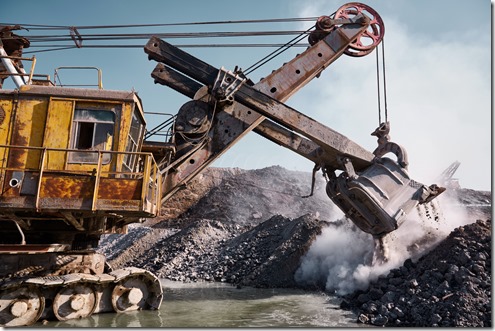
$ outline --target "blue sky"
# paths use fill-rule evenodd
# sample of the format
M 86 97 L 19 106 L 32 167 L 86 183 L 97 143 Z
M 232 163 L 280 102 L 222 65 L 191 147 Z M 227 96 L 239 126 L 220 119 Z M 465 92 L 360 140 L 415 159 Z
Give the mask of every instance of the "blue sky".
M 462 187 L 491 191 L 491 2 L 486 0 L 371 0 L 366 2 L 380 14 L 386 26 L 387 98 L 392 140 L 404 146 L 408 152 L 411 178 L 429 184 L 456 159 L 462 163 L 456 174 Z M 7 23 L 79 26 L 86 25 L 141 24 L 282 18 L 330 15 L 347 1 L 320 0 L 180 1 L 122 1 L 3 0 L 0 22 Z M 294 95 L 287 103 L 346 136 L 371 151 L 376 147 L 376 138 L 370 135 L 378 123 L 375 53 L 362 58 L 341 57 L 318 78 Z M 188 98 L 163 86 L 154 84 L 150 74 L 157 63 L 149 60 L 141 48 L 117 49 L 85 49 L 83 41 L 83 48 L 37 54 L 36 73 L 52 74 L 55 68 L 61 66 L 95 66 L 103 69 L 103 86 L 108 89 L 126 90 L 135 89 L 143 100 L 147 112 L 175 113 Z M 213 165 L 223 167 L 259 168 L 275 164 L 294 170 L 312 171 L 312 163 L 252 133 L 231 149 Z M 214 66 L 232 69 L 237 65 L 245 69 L 273 50 L 268 48 L 194 48 L 185 50 Z M 312 26 L 312 22 L 270 24 L 257 24 L 133 29 L 131 33 L 219 31 L 287 30 L 302 30 Z M 252 73 L 249 77 L 256 82 L 302 50 L 294 49 Z M 287 42 L 290 36 L 280 36 L 267 39 L 200 40 L 205 43 L 232 42 Z M 147 117 L 149 129 L 160 123 L 159 115 Z M 80 33 L 125 33 L 120 30 L 85 30 Z M 44 32 L 31 30 L 20 32 L 28 37 Z M 173 39 L 170 43 L 193 43 L 189 40 Z M 145 44 L 147 40 L 132 40 L 132 44 Z

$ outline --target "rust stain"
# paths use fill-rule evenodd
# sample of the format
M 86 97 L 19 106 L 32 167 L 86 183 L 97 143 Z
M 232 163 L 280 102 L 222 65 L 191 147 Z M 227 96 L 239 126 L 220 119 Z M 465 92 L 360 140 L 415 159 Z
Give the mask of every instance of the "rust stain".
M 138 200 L 141 198 L 142 184 L 142 180 L 140 179 L 104 178 L 100 178 L 100 186 L 98 192 L 98 199 L 106 199 L 129 200 Z
M 57 174 L 46 174 L 42 179 L 42 183 L 40 191 L 40 198 L 67 198 L 71 199 L 78 198 L 88 199 L 93 196 L 94 188 L 94 177 L 72 176 L 61 176 Z
M 94 193 L 95 177 L 71 176 L 62 176 L 58 174 L 46 174 L 43 178 L 40 193 L 40 198 L 56 198 L 79 199 L 88 199 L 92 198 Z M 101 178 L 98 190 L 98 199 L 129 200 L 139 200 L 141 196 L 142 184 L 142 180 L 137 179 L 107 178 Z

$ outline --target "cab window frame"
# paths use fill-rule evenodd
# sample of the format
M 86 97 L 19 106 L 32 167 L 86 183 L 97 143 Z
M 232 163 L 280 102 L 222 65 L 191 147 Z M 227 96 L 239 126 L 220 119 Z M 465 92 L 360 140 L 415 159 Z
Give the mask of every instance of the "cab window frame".
M 79 152 L 69 151 L 68 163 L 73 164 L 98 164 L 98 153 L 88 151 L 111 151 L 114 143 L 116 120 L 117 117 L 115 111 L 108 109 L 85 107 L 75 107 L 73 116 L 70 149 L 82 150 Z M 102 165 L 109 164 L 112 160 L 112 153 L 104 153 L 102 159 Z

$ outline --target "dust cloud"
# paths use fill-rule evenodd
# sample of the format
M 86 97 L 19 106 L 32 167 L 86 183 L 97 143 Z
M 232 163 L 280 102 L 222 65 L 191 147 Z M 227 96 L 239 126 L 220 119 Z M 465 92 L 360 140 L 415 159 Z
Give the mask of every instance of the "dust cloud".
M 406 259 L 410 258 L 414 261 L 432 249 L 456 227 L 474 222 L 474 220 L 470 220 L 464 207 L 455 201 L 455 197 L 446 194 L 440 196 L 427 205 L 420 205 L 414 210 L 397 230 L 387 235 L 384 240 L 388 251 L 388 261 L 381 264 L 372 265 L 374 245 L 374 240 L 372 236 L 359 230 L 351 221 L 342 218 L 331 223 L 328 227 L 323 229 L 322 234 L 316 238 L 309 250 L 303 258 L 300 266 L 295 275 L 296 282 L 304 286 L 313 286 L 324 287 L 328 292 L 343 295 L 367 288 L 370 283 L 382 275 L 386 275 L 390 270 L 401 266 Z

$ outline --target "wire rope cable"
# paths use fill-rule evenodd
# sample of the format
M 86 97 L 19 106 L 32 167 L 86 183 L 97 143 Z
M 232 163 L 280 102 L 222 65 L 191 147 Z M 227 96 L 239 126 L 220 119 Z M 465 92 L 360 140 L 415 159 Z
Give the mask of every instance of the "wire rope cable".
M 385 50 L 384 39 L 382 39 L 382 64 L 383 76 L 384 96 L 384 105 L 385 117 L 385 121 L 388 121 L 388 117 L 387 98 L 387 92 L 386 81 L 385 58 Z
M 201 25 L 231 24 L 260 23 L 286 23 L 290 22 L 313 21 L 317 20 L 318 17 L 298 17 L 294 18 L 285 18 L 267 19 L 245 20 L 235 20 L 213 21 L 187 22 L 167 23 L 136 24 L 114 25 L 97 25 L 75 26 L 79 30 L 84 29 L 101 29 L 124 28 L 156 27 L 176 26 Z M 21 27 L 28 28 L 32 30 L 58 30 L 69 29 L 74 26 L 64 25 L 47 25 L 23 23 L 8 23 L 0 22 L 0 25 L 20 25 Z
M 382 121 L 381 120 L 381 100 L 380 85 L 380 81 L 379 62 L 379 51 L 377 47 L 376 50 L 376 71 L 377 87 L 377 91 L 378 115 L 378 125 L 381 125 Z
M 377 88 L 377 92 L 378 114 L 378 124 L 381 125 L 382 121 L 382 104 L 381 106 L 382 93 L 380 88 L 383 84 L 383 99 L 384 105 L 383 109 L 384 115 L 384 122 L 388 122 L 387 96 L 386 77 L 385 63 L 386 63 L 385 59 L 385 55 L 384 38 L 381 42 L 382 46 L 381 56 L 382 62 L 381 60 L 382 70 L 381 74 L 383 77 L 383 81 L 381 84 L 380 77 L 380 64 L 379 47 L 376 47 L 376 66 Z
M 175 46 L 181 48 L 224 48 L 229 47 L 233 48 L 252 47 L 272 47 L 279 48 L 249 68 L 255 70 L 291 47 L 308 47 L 309 43 L 300 43 L 310 29 L 305 31 L 297 30 L 231 31 L 171 32 L 137 33 L 127 33 L 132 28 L 213 25 L 221 24 L 226 25 L 249 23 L 275 23 L 287 23 L 294 22 L 315 21 L 318 17 L 302 17 L 296 18 L 259 19 L 253 20 L 234 20 L 214 21 L 147 24 L 103 25 L 70 26 L 66 25 L 47 25 L 23 23 L 0 23 L 0 26 L 15 25 L 28 31 L 33 30 L 46 30 L 50 31 L 67 30 L 66 34 L 55 33 L 33 34 L 27 37 L 30 41 L 30 46 L 38 50 L 24 50 L 24 54 L 66 50 L 77 48 L 139 48 L 143 45 L 123 43 L 116 44 L 112 43 L 100 43 L 104 41 L 126 41 L 134 39 L 149 39 L 152 35 L 165 39 L 170 39 L 174 38 L 181 39 L 219 38 L 278 36 L 289 35 L 297 35 L 287 43 L 275 43 L 271 42 L 259 43 L 200 43 L 176 44 Z M 103 30 L 122 28 L 127 29 L 126 33 L 96 33 L 82 34 L 76 31 L 86 29 Z M 73 31 L 77 32 L 78 41 L 76 41 Z
M 272 52 L 254 64 L 249 67 L 245 70 L 245 74 L 248 74 L 252 72 L 270 61 L 277 56 L 288 50 L 288 49 L 296 44 L 305 38 L 307 32 L 314 28 L 314 24 L 313 26 L 297 36 L 279 48 L 279 49 Z

